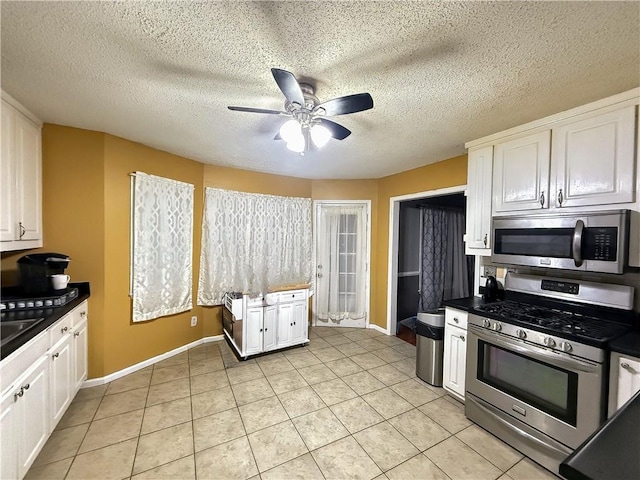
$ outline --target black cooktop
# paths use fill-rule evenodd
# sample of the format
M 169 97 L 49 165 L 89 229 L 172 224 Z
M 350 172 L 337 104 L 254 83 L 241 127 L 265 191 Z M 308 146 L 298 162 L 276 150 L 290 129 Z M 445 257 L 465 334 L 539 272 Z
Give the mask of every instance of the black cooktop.
M 513 301 L 505 300 L 505 301 L 487 304 L 476 307 L 477 310 L 493 318 L 522 325 L 528 326 L 542 330 L 577 337 L 582 337 L 600 341 L 609 340 L 628 331 L 630 326 L 609 321 L 568 311 Z

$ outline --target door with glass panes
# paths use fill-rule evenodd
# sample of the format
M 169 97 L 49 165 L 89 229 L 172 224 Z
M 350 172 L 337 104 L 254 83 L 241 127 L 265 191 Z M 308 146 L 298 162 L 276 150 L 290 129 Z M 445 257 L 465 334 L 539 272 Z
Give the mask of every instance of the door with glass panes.
M 314 325 L 321 326 L 363 327 L 368 326 L 369 256 L 369 243 L 370 231 L 368 219 L 369 202 L 329 202 L 317 201 L 315 205 L 315 251 L 316 265 L 314 309 Z

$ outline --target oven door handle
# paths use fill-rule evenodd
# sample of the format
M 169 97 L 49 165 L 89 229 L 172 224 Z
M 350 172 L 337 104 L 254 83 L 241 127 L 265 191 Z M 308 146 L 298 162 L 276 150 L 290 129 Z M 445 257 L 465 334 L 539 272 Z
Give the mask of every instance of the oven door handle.
M 598 364 L 586 362 L 575 357 L 567 358 L 562 354 L 529 344 L 525 347 L 518 342 L 512 341 L 500 334 L 486 333 L 474 325 L 468 327 L 470 333 L 475 336 L 499 347 L 507 347 L 511 350 L 542 361 L 552 362 L 554 366 L 562 367 L 574 371 L 579 371 L 589 373 L 595 372 L 598 368 Z M 470 343 L 474 340 L 470 337 Z
M 572 256 L 576 267 L 580 267 L 583 263 L 582 252 L 582 241 L 583 233 L 585 225 L 583 221 L 579 219 L 576 223 L 574 230 L 572 241 Z

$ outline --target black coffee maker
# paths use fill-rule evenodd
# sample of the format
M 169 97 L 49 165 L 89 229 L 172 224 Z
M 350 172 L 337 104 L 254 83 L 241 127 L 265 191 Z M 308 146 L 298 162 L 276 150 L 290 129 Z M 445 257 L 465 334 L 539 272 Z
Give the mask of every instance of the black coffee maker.
M 66 255 L 57 253 L 37 253 L 23 256 L 17 261 L 20 285 L 25 293 L 34 294 L 43 294 L 52 290 L 49 276 L 56 274 L 63 274 L 69 263 L 70 258 Z

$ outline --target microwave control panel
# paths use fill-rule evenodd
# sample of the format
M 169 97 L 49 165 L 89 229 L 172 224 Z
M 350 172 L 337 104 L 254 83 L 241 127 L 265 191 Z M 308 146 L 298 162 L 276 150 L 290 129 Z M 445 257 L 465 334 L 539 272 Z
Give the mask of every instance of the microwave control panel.
M 608 228 L 592 228 L 585 228 L 583 240 L 583 249 L 582 254 L 584 258 L 588 260 L 613 261 L 617 261 L 617 253 L 618 229 L 614 227 Z

